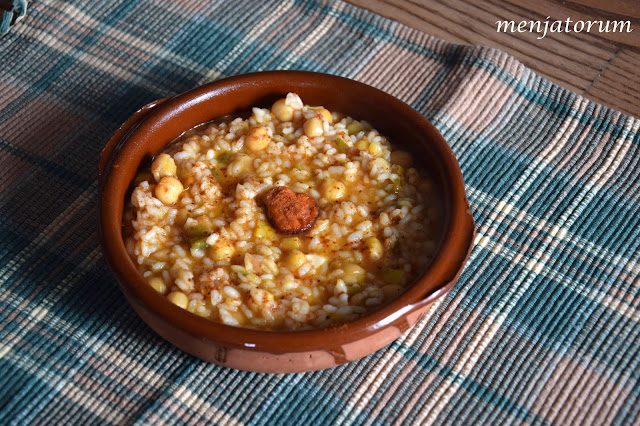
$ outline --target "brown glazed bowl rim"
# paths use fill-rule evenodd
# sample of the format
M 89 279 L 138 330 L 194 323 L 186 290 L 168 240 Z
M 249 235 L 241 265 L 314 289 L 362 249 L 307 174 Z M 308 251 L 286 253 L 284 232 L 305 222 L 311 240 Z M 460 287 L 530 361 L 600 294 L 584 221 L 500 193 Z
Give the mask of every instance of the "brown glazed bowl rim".
M 99 234 L 105 258 L 119 282 L 124 293 L 135 301 L 153 317 L 159 317 L 174 327 L 200 341 L 210 342 L 232 348 L 278 354 L 329 349 L 360 340 L 387 327 L 396 325 L 403 317 L 424 307 L 449 290 L 457 279 L 469 255 L 475 233 L 475 228 L 466 197 L 462 175 L 456 159 L 448 145 L 435 127 L 423 116 L 404 102 L 376 88 L 344 77 L 304 71 L 266 71 L 235 76 L 211 82 L 174 97 L 151 103 L 133 115 L 113 137 L 103 151 L 100 161 L 99 202 Z M 445 196 L 450 198 L 447 227 L 439 251 L 425 274 L 407 291 L 388 305 L 355 321 L 328 328 L 299 331 L 266 331 L 234 327 L 205 319 L 173 305 L 148 285 L 127 254 L 121 232 L 122 211 L 124 204 L 124 194 L 132 178 L 124 177 L 136 150 L 147 149 L 144 142 L 160 131 L 173 125 L 171 118 L 181 114 L 187 114 L 205 102 L 211 103 L 235 93 L 257 91 L 256 99 L 273 98 L 268 88 L 284 85 L 296 88 L 329 88 L 335 92 L 355 93 L 387 108 L 405 119 L 428 139 L 429 149 L 441 163 L 444 180 L 447 185 Z M 184 132 L 197 124 L 185 123 Z M 281 88 L 272 92 L 283 95 Z

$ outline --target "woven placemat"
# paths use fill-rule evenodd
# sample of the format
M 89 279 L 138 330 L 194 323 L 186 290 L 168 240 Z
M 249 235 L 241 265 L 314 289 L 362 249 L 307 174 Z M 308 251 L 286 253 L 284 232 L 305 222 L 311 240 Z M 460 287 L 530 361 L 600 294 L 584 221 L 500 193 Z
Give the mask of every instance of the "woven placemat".
M 636 422 L 639 410 L 640 312 L 640 121 L 586 100 L 543 79 L 506 54 L 489 48 L 450 44 L 342 2 L 274 1 L 112 1 L 44 0 L 30 3 L 28 16 L 0 40 L 0 424 L 116 423 L 317 424 L 457 423 L 620 424 Z M 177 350 L 153 333 L 130 309 L 103 261 L 96 236 L 97 159 L 108 138 L 131 113 L 148 102 L 224 76 L 265 69 L 302 69 L 338 74 L 369 83 L 404 100 L 432 120 L 450 144 L 461 165 L 478 233 L 470 259 L 456 286 L 408 333 L 382 350 L 356 362 L 319 372 L 284 375 L 245 373 L 208 364 Z

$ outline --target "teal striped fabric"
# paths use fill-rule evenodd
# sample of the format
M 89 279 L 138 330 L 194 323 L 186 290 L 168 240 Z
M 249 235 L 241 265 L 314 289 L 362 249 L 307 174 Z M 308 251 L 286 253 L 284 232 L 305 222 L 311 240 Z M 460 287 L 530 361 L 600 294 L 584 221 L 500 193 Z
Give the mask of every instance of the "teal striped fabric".
M 257 2 L 46 0 L 31 2 L 28 16 L 0 40 L 0 424 L 119 423 L 163 424 L 198 423 L 221 424 L 636 424 L 640 409 L 640 121 L 587 100 L 540 77 L 504 53 L 490 48 L 450 44 L 345 3 L 278 0 Z M 154 334 L 131 310 L 102 259 L 96 235 L 97 159 L 108 138 L 131 113 L 153 99 L 176 94 L 217 78 L 266 69 L 304 69 L 342 75 L 374 85 L 409 103 L 436 124 L 459 159 L 478 232 L 470 260 L 455 287 L 400 339 L 364 359 L 324 371 L 303 374 L 271 375 L 236 371 L 205 363 L 176 349 Z

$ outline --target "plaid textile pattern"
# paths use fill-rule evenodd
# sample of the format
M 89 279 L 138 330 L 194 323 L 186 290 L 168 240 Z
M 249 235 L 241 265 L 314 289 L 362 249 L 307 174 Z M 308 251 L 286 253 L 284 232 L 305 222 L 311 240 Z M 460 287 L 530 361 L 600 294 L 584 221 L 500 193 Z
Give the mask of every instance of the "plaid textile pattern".
M 640 121 L 587 100 L 540 77 L 503 52 L 483 47 L 450 44 L 345 3 L 288 0 L 236 1 L 43 0 L 30 2 L 28 16 L 0 41 L 0 424 L 118 423 L 313 424 L 502 424 L 637 424 L 640 407 Z M 110 134 L 135 110 L 149 102 L 225 76 L 266 69 L 303 69 L 338 74 L 368 83 L 397 96 L 428 117 L 439 128 L 460 162 L 478 231 L 471 257 L 458 283 L 403 337 L 364 359 L 328 370 L 303 374 L 271 375 L 236 371 L 205 363 L 176 349 L 152 332 L 130 309 L 102 259 L 96 235 L 97 159 Z

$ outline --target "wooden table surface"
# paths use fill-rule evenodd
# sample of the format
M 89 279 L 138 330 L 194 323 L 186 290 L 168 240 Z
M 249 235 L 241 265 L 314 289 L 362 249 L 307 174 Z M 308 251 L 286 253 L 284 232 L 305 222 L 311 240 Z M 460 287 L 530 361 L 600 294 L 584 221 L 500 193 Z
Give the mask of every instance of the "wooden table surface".
M 640 117 L 640 0 L 575 0 L 571 1 L 543 0 L 347 0 L 352 3 L 430 34 L 452 42 L 484 45 L 498 48 L 509 53 L 539 74 L 564 87 L 595 101 L 635 116 Z M 541 40 L 537 34 L 527 32 L 517 33 L 497 32 L 496 21 L 545 21 L 548 15 L 553 20 L 589 20 L 630 21 L 631 32 L 575 32 L 549 33 Z

